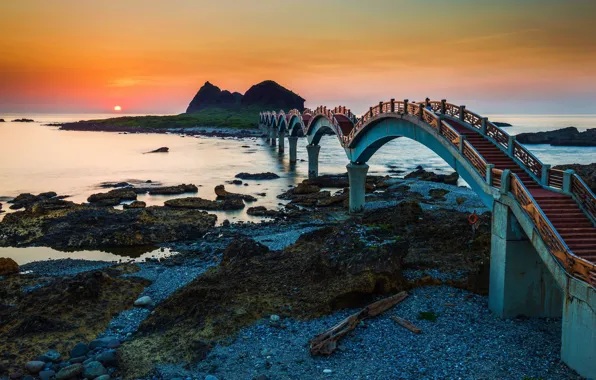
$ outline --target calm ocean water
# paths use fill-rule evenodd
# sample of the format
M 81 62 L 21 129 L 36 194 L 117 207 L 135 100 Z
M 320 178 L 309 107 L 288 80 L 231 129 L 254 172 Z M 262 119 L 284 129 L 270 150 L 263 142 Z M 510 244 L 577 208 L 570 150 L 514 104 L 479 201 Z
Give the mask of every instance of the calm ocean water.
M 49 191 L 70 195 L 74 202 L 84 202 L 90 194 L 101 191 L 98 187 L 100 183 L 110 181 L 141 181 L 150 180 L 168 185 L 191 183 L 200 186 L 198 196 L 209 199 L 215 199 L 214 187 L 232 179 L 239 172 L 274 172 L 280 175 L 280 179 L 268 181 L 246 181 L 250 186 L 225 185 L 229 191 L 249 194 L 266 193 L 266 197 L 256 196 L 259 200 L 253 204 L 274 208 L 278 207 L 278 194 L 307 177 L 306 139 L 299 139 L 298 164 L 294 167 L 289 165 L 288 154 L 280 155 L 262 139 L 242 140 L 230 139 L 181 137 L 177 135 L 153 134 L 129 134 L 65 131 L 40 124 L 51 122 L 60 122 L 110 117 L 114 115 L 30 115 L 0 115 L 5 121 L 21 117 L 33 118 L 36 123 L 0 123 L 0 203 L 23 192 L 39 193 Z M 396 139 L 381 148 L 369 162 L 371 174 L 388 175 L 389 166 L 395 166 L 407 172 L 420 165 L 426 168 L 445 173 L 453 171 L 443 160 L 422 145 L 407 139 Z M 488 115 L 491 120 L 508 122 L 514 125 L 505 130 L 512 134 L 574 126 L 583 129 L 596 127 L 596 115 Z M 596 147 L 557 147 L 534 145 L 529 147 L 543 162 L 553 164 L 596 162 Z M 320 174 L 345 173 L 346 156 L 335 138 L 327 136 L 321 141 Z M 218 213 L 219 222 L 225 220 L 251 220 L 244 210 Z M 145 195 L 138 198 L 152 205 L 161 205 L 170 197 Z M 163 146 L 171 148 L 168 154 L 142 154 Z M 247 144 L 251 148 L 241 148 Z

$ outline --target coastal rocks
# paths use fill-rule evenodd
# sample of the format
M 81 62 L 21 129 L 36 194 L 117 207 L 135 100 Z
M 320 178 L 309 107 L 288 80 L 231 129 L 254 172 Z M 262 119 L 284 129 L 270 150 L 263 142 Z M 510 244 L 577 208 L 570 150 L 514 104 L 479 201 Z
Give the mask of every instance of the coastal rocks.
M 34 120 L 32 119 L 25 118 L 21 118 L 19 119 L 15 119 L 11 121 L 14 122 L 20 122 L 27 123 L 34 122 Z
M 574 164 L 558 165 L 553 167 L 553 169 L 563 170 L 573 169 L 575 173 L 579 175 L 590 189 L 594 192 L 596 192 L 596 163 L 593 163 L 585 165 L 578 164 Z
M 179 198 L 165 201 L 165 206 L 172 208 L 192 209 L 209 210 L 236 210 L 243 209 L 245 205 L 242 199 L 236 198 L 225 199 L 220 201 L 207 200 L 199 197 L 189 197 L 185 198 Z
M 96 361 L 92 361 L 84 365 L 83 372 L 83 376 L 88 379 L 94 379 L 100 376 L 107 374 L 107 370 L 105 368 L 100 362 Z
M 167 207 L 150 207 L 138 209 L 118 210 L 111 208 L 75 205 L 71 208 L 63 210 L 27 210 L 6 215 L 0 223 L 0 246 L 29 245 L 33 244 L 61 248 L 91 248 L 147 245 L 196 238 L 201 236 L 216 224 L 217 217 L 198 210 L 177 210 Z
M 307 179 L 303 181 L 304 184 L 309 185 L 313 185 L 317 186 L 321 188 L 349 188 L 349 180 L 347 172 L 342 174 L 338 174 L 326 175 L 319 176 L 313 179 Z M 367 190 L 370 190 L 390 177 L 375 176 L 367 176 L 366 180 Z
M 0 337 L 0 352 L 13 353 L 10 357 L 0 356 L 0 365 L 14 372 L 33 358 L 37 358 L 41 348 L 51 345 L 53 349 L 40 356 L 37 360 L 46 363 L 44 367 L 60 372 L 68 361 L 62 359 L 60 354 L 69 352 L 78 355 L 86 351 L 72 344 L 81 340 L 88 341 L 94 338 L 105 330 L 112 317 L 124 310 L 129 309 L 134 301 L 150 282 L 146 280 L 132 277 L 113 277 L 102 271 L 94 271 L 71 276 L 44 279 L 44 286 L 25 292 L 19 292 L 17 299 L 5 299 L 4 293 L 0 291 L 0 304 L 12 303 L 11 307 L 0 307 Z M 60 378 L 70 378 L 75 375 L 62 374 Z M 1 283 L 0 290 L 6 285 Z
M 0 276 L 5 276 L 7 275 L 19 273 L 19 268 L 18 264 L 12 259 L 10 258 L 0 258 Z
M 453 185 L 457 185 L 459 174 L 455 172 L 449 175 L 437 174 L 433 172 L 424 170 L 421 166 L 418 166 L 415 171 L 411 172 L 403 178 L 408 179 L 415 178 L 421 180 L 448 184 Z
M 5 120 L 0 118 L 0 122 L 5 122 Z
M 78 363 L 62 368 L 56 375 L 56 380 L 65 380 L 74 378 L 83 373 L 84 369 L 83 365 L 79 363 Z
M 255 207 L 251 207 L 247 209 L 247 214 L 252 216 L 267 217 L 271 217 L 273 218 L 282 216 L 283 214 L 282 212 L 274 210 L 270 210 L 263 206 L 259 206 Z
M 521 143 L 526 144 L 549 144 L 555 146 L 596 146 L 596 128 L 589 129 L 583 132 L 579 132 L 577 128 L 573 127 L 569 127 L 556 130 L 544 132 L 522 133 L 516 135 L 516 140 Z
M 104 188 L 117 188 L 128 187 L 132 187 L 133 185 L 127 182 L 104 182 L 99 185 L 99 187 Z
M 114 206 L 119 204 L 123 201 L 130 200 L 137 200 L 137 194 L 132 189 L 128 188 L 121 188 L 112 190 L 106 193 L 99 193 L 90 195 L 87 200 L 88 202 L 98 206 Z
M 280 178 L 280 176 L 276 174 L 271 172 L 261 173 L 256 173 L 252 174 L 250 173 L 242 172 L 235 175 L 235 178 L 244 179 L 244 180 L 248 179 L 253 180 L 268 180 Z
M 43 370 L 45 366 L 45 362 L 43 361 L 30 361 L 25 364 L 25 368 L 29 373 L 33 374 L 37 374 L 42 370 Z
M 148 296 L 145 296 L 141 297 L 134 302 L 134 306 L 141 307 L 143 307 L 151 305 L 152 301 L 152 299 Z
M 19 195 L 7 203 L 12 203 L 10 209 L 16 210 L 29 207 L 39 202 L 55 198 L 58 195 L 54 192 L 46 192 L 35 195 L 29 193 L 23 193 Z
M 225 186 L 223 185 L 217 185 L 214 190 L 218 200 L 233 199 L 240 199 L 249 202 L 253 202 L 257 200 L 256 198 L 250 195 L 231 193 L 225 190 Z
M 70 353 L 70 357 L 73 358 L 81 357 L 87 355 L 90 349 L 89 349 L 88 345 L 82 342 L 78 342 L 71 350 Z
M 198 192 L 198 187 L 193 184 L 181 184 L 176 186 L 154 187 L 136 187 L 132 189 L 135 193 L 140 194 L 148 193 L 151 195 L 177 195 L 187 193 L 194 193 Z
M 249 238 L 242 238 L 238 238 L 232 241 L 225 250 L 223 255 L 222 262 L 225 265 L 232 263 L 235 259 L 243 259 L 245 260 L 261 256 L 270 251 L 268 247 Z
M 89 343 L 89 348 L 90 350 L 94 350 L 98 348 L 116 348 L 120 346 L 120 340 L 114 337 L 105 337 L 103 338 L 95 339 Z
M 146 203 L 142 201 L 133 201 L 132 203 L 128 204 L 124 204 L 123 207 L 125 209 L 133 209 L 144 208 L 146 207 Z
M 152 153 L 167 153 L 169 152 L 169 148 L 167 147 L 163 147 L 156 149 L 152 151 L 146 152 L 147 154 Z

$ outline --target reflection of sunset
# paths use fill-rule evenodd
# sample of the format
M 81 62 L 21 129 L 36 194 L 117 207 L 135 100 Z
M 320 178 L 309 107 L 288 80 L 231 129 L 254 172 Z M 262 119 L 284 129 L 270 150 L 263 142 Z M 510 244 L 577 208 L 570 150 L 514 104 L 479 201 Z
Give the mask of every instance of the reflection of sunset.
M 6 16 L 0 26 L 0 51 L 5 52 L 0 63 L 0 110 L 55 110 L 58 106 L 73 111 L 94 111 L 111 108 L 121 99 L 127 99 L 127 112 L 182 112 L 202 83 L 209 80 L 223 88 L 244 92 L 251 85 L 265 79 L 273 79 L 294 90 L 307 99 L 307 105 L 344 104 L 361 113 L 373 101 L 392 97 L 431 98 L 447 97 L 456 102 L 473 103 L 477 111 L 524 112 L 588 112 L 596 97 L 595 25 L 590 18 L 596 11 L 596 2 L 580 0 L 576 2 L 512 1 L 477 2 L 469 0 L 454 2 L 429 1 L 425 2 L 384 0 L 358 2 L 305 0 L 298 5 L 267 0 L 250 2 L 232 1 L 234 5 L 201 1 L 183 1 L 170 5 L 154 0 L 144 2 L 141 11 L 138 2 L 51 2 L 32 0 L 20 2 L 2 2 L 0 13 Z M 128 25 L 124 30 L 110 25 Z

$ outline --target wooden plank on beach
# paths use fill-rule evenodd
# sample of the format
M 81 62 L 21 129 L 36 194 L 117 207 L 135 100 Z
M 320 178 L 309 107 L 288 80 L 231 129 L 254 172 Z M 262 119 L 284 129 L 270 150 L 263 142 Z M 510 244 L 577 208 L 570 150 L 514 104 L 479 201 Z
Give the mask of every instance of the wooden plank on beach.
M 355 328 L 362 320 L 374 317 L 394 306 L 406 298 L 409 294 L 405 291 L 373 303 L 369 305 L 360 311 L 346 318 L 336 325 L 315 337 L 311 342 L 310 347 L 311 354 L 316 355 L 329 355 L 333 353 L 337 347 L 337 342 Z
M 417 327 L 410 322 L 402 318 L 395 316 L 391 316 L 392 319 L 401 326 L 407 329 L 416 334 L 419 334 L 423 331 Z

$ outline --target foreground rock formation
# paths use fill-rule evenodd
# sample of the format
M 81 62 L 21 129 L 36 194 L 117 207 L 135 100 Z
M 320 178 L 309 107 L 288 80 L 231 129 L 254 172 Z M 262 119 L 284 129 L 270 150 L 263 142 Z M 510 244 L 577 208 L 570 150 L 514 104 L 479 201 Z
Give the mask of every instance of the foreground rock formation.
M 0 246 L 42 245 L 59 248 L 90 248 L 147 245 L 196 238 L 200 237 L 216 224 L 217 217 L 198 210 L 180 210 L 164 207 L 153 207 L 118 210 L 111 208 L 80 205 L 69 202 L 63 202 L 60 208 L 47 208 L 43 202 L 34 205 L 26 210 L 6 215 L 0 223 Z

